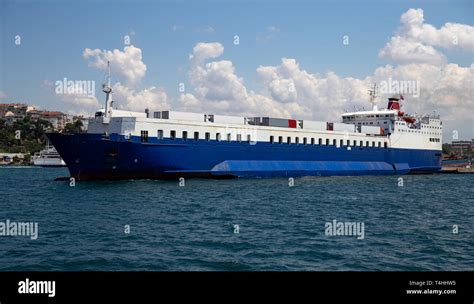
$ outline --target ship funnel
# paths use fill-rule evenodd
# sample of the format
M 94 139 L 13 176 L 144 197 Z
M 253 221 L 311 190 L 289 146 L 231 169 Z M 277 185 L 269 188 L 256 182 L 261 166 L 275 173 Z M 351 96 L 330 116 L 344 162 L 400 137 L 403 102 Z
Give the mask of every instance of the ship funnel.
M 391 97 L 387 99 L 389 100 L 388 102 L 387 109 L 392 110 L 400 110 L 401 107 L 400 100 L 404 100 L 404 98 L 403 96 L 399 94 L 396 94 Z

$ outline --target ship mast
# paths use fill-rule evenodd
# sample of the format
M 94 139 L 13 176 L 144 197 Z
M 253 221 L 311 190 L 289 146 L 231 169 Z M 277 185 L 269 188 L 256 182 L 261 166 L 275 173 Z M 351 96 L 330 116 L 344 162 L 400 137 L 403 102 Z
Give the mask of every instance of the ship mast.
M 374 85 L 372 89 L 368 91 L 370 96 L 369 101 L 372 105 L 372 110 L 374 111 L 378 111 L 378 110 L 375 99 L 376 99 L 376 83 L 374 83 Z
M 107 84 L 103 84 L 103 91 L 106 95 L 105 110 L 104 117 L 109 118 L 112 116 L 112 95 L 111 78 L 110 63 L 108 60 L 107 64 L 108 70 L 107 80 Z

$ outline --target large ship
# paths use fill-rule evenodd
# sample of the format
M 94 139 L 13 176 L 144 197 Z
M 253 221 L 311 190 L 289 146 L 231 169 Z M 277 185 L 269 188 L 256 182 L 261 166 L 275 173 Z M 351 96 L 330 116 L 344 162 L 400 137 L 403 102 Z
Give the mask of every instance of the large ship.
M 411 116 L 401 111 L 403 99 L 401 95 L 390 96 L 387 108 L 379 110 L 375 103 L 375 89 L 369 91 L 373 110 L 344 113 L 340 122 L 327 122 L 265 117 L 239 117 L 206 113 L 202 114 L 172 111 L 160 111 L 130 112 L 112 108 L 112 92 L 109 67 L 108 82 L 102 86 L 106 96 L 105 108 L 96 112 L 94 117 L 89 119 L 87 132 L 80 134 L 66 134 L 54 133 L 47 135 L 67 165 L 71 176 L 79 180 L 104 179 L 122 179 L 200 177 L 222 178 L 243 177 L 366 175 L 388 175 L 414 173 L 433 173 L 441 170 L 442 146 L 442 123 L 439 116 L 427 115 Z

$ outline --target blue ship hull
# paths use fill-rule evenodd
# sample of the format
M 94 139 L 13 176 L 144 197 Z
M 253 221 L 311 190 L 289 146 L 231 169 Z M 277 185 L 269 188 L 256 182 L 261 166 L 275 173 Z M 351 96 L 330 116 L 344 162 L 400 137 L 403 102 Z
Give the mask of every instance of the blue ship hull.
M 111 134 L 109 138 L 104 138 L 99 134 L 80 134 L 68 135 L 52 133 L 48 137 L 66 163 L 72 177 L 80 180 L 103 179 L 123 179 L 201 177 L 223 178 L 242 177 L 269 177 L 284 176 L 288 177 L 311 176 L 386 175 L 416 173 L 435 173 L 441 169 L 441 151 L 368 147 L 340 147 L 319 145 L 283 144 L 260 142 L 253 144 L 248 142 L 191 140 L 149 138 L 149 142 L 145 143 L 140 142 L 140 137 L 133 137 L 126 139 L 122 135 Z

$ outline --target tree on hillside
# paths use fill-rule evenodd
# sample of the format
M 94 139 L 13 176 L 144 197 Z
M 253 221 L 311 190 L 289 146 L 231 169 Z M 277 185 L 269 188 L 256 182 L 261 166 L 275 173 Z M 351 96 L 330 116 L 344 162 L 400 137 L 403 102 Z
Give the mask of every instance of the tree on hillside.
M 33 121 L 28 117 L 26 117 L 22 120 L 15 121 L 11 126 L 6 124 L 4 120 L 0 119 L 0 151 L 4 151 L 14 153 L 34 153 L 40 151 L 44 146 L 47 141 L 47 138 L 45 134 L 46 130 L 51 129 L 52 125 L 48 121 L 40 119 Z M 17 138 L 17 133 L 21 138 Z
M 65 127 L 63 132 L 67 134 L 69 134 L 82 133 L 82 129 L 83 125 L 82 120 L 78 119 L 73 123 L 67 123 Z

